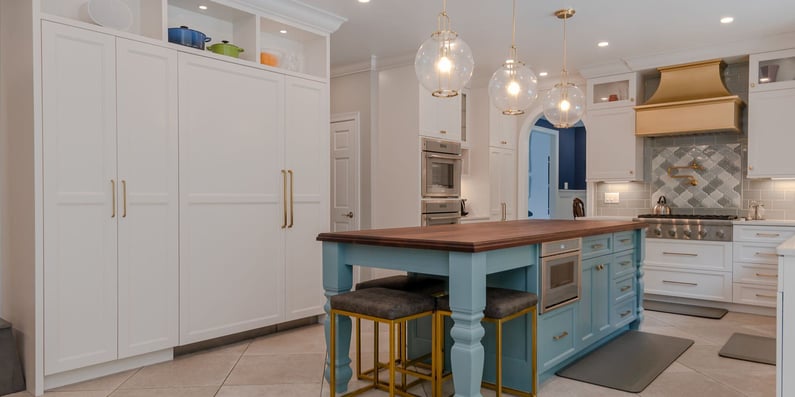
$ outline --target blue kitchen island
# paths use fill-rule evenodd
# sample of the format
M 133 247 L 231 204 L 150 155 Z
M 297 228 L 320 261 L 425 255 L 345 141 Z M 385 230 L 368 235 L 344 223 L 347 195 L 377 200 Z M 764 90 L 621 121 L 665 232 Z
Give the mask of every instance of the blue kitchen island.
M 548 378 L 557 370 L 629 329 L 637 329 L 643 318 L 642 298 L 643 280 L 644 223 L 627 221 L 563 220 L 520 220 L 514 221 L 324 233 L 316 238 L 323 243 L 323 282 L 326 297 L 352 290 L 353 266 L 384 268 L 448 278 L 453 323 L 449 333 L 449 355 L 456 396 L 480 396 L 481 379 L 493 379 L 494 369 L 493 335 L 488 335 L 482 323 L 487 285 L 524 290 L 541 295 L 539 272 L 541 243 L 581 237 L 581 288 L 578 300 L 538 315 L 538 355 L 531 355 L 532 335 L 529 321 L 513 321 L 505 327 L 504 363 L 504 384 L 509 387 L 527 390 L 532 388 L 531 363 L 537 361 L 540 381 Z M 351 320 L 342 316 L 338 323 L 336 358 L 328 364 L 336 366 L 336 391 L 345 392 L 353 373 L 349 357 Z M 413 338 L 415 346 L 422 346 L 423 335 L 418 331 Z M 329 323 L 326 319 L 326 342 L 329 337 Z

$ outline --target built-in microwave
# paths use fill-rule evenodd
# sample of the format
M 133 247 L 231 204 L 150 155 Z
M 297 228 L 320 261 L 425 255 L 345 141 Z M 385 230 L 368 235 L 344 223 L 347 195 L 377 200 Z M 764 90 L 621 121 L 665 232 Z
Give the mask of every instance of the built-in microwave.
M 539 312 L 543 313 L 579 300 L 581 292 L 581 238 L 542 243 L 540 261 L 541 285 L 541 306 Z
M 425 198 L 460 198 L 461 186 L 461 143 L 428 138 L 422 138 L 421 194 Z

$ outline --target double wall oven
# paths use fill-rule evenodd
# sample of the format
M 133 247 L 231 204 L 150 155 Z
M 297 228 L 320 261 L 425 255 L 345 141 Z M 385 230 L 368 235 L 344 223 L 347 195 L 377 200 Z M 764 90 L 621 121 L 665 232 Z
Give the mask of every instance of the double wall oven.
M 422 138 L 421 191 L 422 195 L 421 212 L 422 226 L 428 226 L 446 224 L 458 224 L 461 217 L 461 202 L 460 198 L 461 190 L 461 171 L 462 163 L 460 143 L 429 138 Z

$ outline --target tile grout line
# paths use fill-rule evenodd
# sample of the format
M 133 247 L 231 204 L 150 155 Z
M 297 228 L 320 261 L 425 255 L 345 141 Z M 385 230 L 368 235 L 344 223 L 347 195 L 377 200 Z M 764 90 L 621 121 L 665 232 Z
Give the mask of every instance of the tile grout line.
M 703 376 L 716 383 L 732 390 L 738 393 L 743 396 L 750 397 L 748 394 L 742 391 L 727 383 L 713 377 L 706 373 L 704 373 L 693 367 L 689 366 L 683 362 L 680 362 L 677 358 L 676 362 L 685 367 Z
M 130 376 L 129 376 L 114 389 L 108 395 L 108 397 L 112 396 L 115 392 L 121 389 L 121 387 L 140 371 L 140 370 L 145 367 L 139 367 L 134 370 Z
M 246 347 L 241 353 L 232 367 L 227 374 L 224 379 L 219 386 L 218 389 L 213 396 L 217 396 L 221 389 L 226 383 L 229 377 L 234 370 L 237 366 L 239 362 L 248 350 L 252 343 L 254 339 L 250 339 L 247 343 Z

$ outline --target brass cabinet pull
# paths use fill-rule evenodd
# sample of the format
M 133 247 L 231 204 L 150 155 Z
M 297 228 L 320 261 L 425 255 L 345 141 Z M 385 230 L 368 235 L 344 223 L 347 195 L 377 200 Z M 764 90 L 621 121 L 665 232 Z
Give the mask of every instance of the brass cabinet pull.
M 629 265 L 630 263 L 631 265 L 631 261 L 624 261 L 620 262 L 620 265 L 625 266 Z
M 633 287 L 629 286 L 625 286 L 620 289 L 621 292 L 625 292 L 631 289 Z
M 288 228 L 292 228 L 294 224 L 294 174 L 293 170 L 289 170 L 287 171 L 290 177 L 290 219 L 289 223 Z
M 595 244 L 591 245 L 591 248 L 594 249 L 599 249 L 604 248 L 604 245 L 602 244 Z
M 620 314 L 621 319 L 622 318 L 625 317 L 633 312 L 630 310 L 628 310 Z
M 447 134 L 447 131 L 445 130 L 440 130 L 440 133 L 443 134 Z
M 698 255 L 699 254 L 689 253 L 671 252 L 664 252 L 661 254 L 666 255 L 684 256 L 688 256 L 697 257 Z
M 502 145 L 507 145 L 508 142 L 504 140 L 502 141 L 501 142 Z
M 123 208 L 122 217 L 126 219 L 127 211 L 127 187 L 126 180 L 121 180 L 122 188 L 123 204 Z
M 504 201 L 502 204 L 501 202 L 501 220 L 503 221 L 507 221 L 507 205 Z
M 626 243 L 631 241 L 631 239 L 627 239 L 629 238 L 625 239 L 620 239 L 619 241 L 622 243 Z
M 111 178 L 112 194 L 112 213 L 111 217 L 114 218 L 116 217 L 116 189 L 115 180 Z
M 558 341 L 556 340 L 560 340 L 568 336 L 568 332 L 566 331 L 565 331 L 559 335 L 555 336 L 553 336 L 553 340 Z
M 779 257 L 778 256 L 778 255 L 774 253 L 767 253 L 759 252 L 755 252 L 755 255 L 758 256 Z
M 759 237 L 780 237 L 780 234 L 778 233 L 756 233 L 756 236 Z
M 756 297 L 762 298 L 766 298 L 775 299 L 778 297 L 776 295 L 758 294 L 757 292 Z
M 683 282 L 666 280 L 662 280 L 663 283 L 672 284 L 685 285 L 692 286 L 696 286 L 699 284 L 695 283 Z
M 759 277 L 772 278 L 778 278 L 778 275 L 776 274 L 772 274 L 774 275 L 759 273 L 755 273 L 755 276 Z
M 281 226 L 282 230 L 283 229 L 287 227 L 287 174 L 286 170 L 281 170 L 281 171 L 283 178 L 283 223 Z

